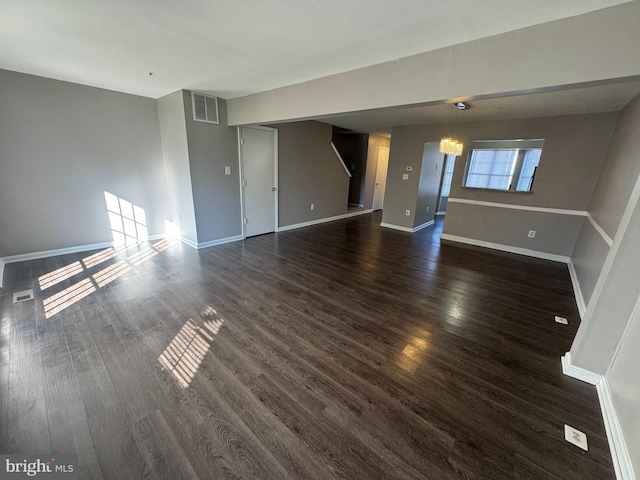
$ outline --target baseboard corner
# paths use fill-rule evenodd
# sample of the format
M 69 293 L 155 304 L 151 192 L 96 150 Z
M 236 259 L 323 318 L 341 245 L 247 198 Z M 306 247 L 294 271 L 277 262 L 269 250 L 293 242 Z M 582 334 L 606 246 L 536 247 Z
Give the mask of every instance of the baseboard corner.
M 577 366 L 572 364 L 571 353 L 567 352 L 561 357 L 562 369 L 564 374 L 571 377 L 592 385 L 598 385 L 603 378 L 603 376 Z
M 569 258 L 567 264 L 577 306 L 581 320 L 583 319 L 586 311 L 586 304 L 584 300 L 576 270 L 571 258 Z

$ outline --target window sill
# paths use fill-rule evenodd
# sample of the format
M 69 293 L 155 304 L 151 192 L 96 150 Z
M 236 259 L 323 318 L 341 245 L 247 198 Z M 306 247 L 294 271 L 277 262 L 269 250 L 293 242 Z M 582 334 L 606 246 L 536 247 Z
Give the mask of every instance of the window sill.
M 521 191 L 516 191 L 497 189 L 470 187 L 462 186 L 461 188 L 464 190 L 473 191 L 477 191 L 496 192 L 514 194 L 520 194 L 529 195 L 535 193 L 532 191 L 527 191 L 529 192 Z

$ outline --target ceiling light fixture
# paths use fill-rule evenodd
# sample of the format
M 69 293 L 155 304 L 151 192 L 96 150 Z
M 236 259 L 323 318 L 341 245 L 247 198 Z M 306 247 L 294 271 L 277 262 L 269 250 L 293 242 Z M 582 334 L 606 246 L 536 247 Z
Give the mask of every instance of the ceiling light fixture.
M 464 144 L 458 140 L 447 135 L 440 140 L 439 152 L 451 155 L 460 156 L 463 150 Z M 451 116 L 451 111 L 454 104 L 458 110 L 464 111 L 469 109 L 470 105 L 463 102 L 456 102 L 451 104 L 449 117 L 449 121 L 447 127 L 447 132 L 449 128 Z M 456 116 L 457 118 L 457 111 Z

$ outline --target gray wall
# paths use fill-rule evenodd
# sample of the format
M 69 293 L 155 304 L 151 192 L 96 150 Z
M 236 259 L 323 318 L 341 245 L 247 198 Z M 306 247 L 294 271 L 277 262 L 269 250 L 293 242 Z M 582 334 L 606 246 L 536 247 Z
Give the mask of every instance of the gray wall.
M 640 383 L 638 373 L 638 368 L 640 364 L 640 323 L 640 311 L 636 313 L 630 324 L 610 371 L 607 376 L 612 395 L 613 404 L 620 424 L 622 428 L 625 441 L 635 473 L 640 471 L 640 427 L 640 410 L 637 405 L 640 397 Z
M 424 145 L 423 156 L 420 174 L 420 179 L 417 200 L 415 210 L 414 227 L 418 227 L 434 220 L 437 208 L 437 202 L 445 155 L 439 152 L 439 142 L 429 142 Z
M 590 297 L 590 302 L 571 349 L 572 364 L 606 376 L 610 385 L 612 400 L 635 471 L 640 471 L 640 438 L 638 400 L 640 396 L 640 378 L 637 373 L 640 366 L 640 320 L 637 308 L 640 297 L 640 283 L 637 278 L 640 271 L 640 256 L 637 249 L 640 244 L 640 149 L 640 95 L 626 106 L 619 117 L 606 160 L 589 209 L 595 219 L 613 238 L 612 248 L 603 245 L 599 235 L 587 221 L 574 252 L 574 263 L 583 265 L 582 272 L 578 271 L 584 297 Z M 593 289 L 595 275 L 599 276 Z
M 375 186 L 377 170 L 378 152 L 380 147 L 385 147 L 389 148 L 390 144 L 390 138 L 377 135 L 369 135 L 367 154 L 367 161 L 365 182 L 363 200 L 363 209 L 371 209 L 373 205 L 373 199 L 375 192 Z
M 580 230 L 571 258 L 574 266 L 579 286 L 580 291 L 586 307 L 590 301 L 603 265 L 609 251 L 609 246 L 600 234 L 589 221 L 585 219 Z
M 166 201 L 167 195 L 156 104 L 155 100 L 18 73 L 0 70 L 0 257 L 113 241 L 104 199 L 104 190 L 142 207 L 146 212 L 149 234 L 162 234 L 167 216 Z
M 478 205 L 468 205 L 449 201 L 447 209 L 447 213 L 445 217 L 446 234 L 512 247 L 525 249 L 565 257 L 570 257 L 573 251 L 575 242 L 584 220 L 583 216 L 561 215 L 544 212 L 526 211 L 504 208 L 497 208 Z M 528 238 L 528 230 L 536 230 L 536 238 Z
M 279 152 L 278 161 L 279 189 L 279 226 L 286 226 L 343 214 L 347 212 L 347 201 L 349 178 L 343 168 L 331 147 L 332 133 L 332 125 L 312 121 L 285 124 L 269 125 L 278 129 Z M 313 211 L 309 208 L 312 203 L 316 206 Z
M 640 140 L 640 96 L 636 96 L 621 112 L 606 157 L 605 163 L 606 167 L 602 170 L 589 205 L 589 211 L 592 216 L 611 238 L 615 236 L 619 223 L 636 180 L 640 174 Z
M 382 223 L 412 229 L 415 223 L 415 209 L 419 187 L 424 140 L 420 141 L 421 134 L 416 135 L 414 129 L 407 127 L 393 128 L 390 148 Z M 414 167 L 411 172 L 407 172 L 406 166 Z M 407 217 L 404 210 L 410 210 L 411 214 Z M 408 180 L 403 180 L 403 174 L 408 174 Z M 418 127 L 418 133 L 423 129 Z
M 182 91 L 178 91 L 157 100 L 157 107 L 161 136 L 164 164 L 169 201 L 169 220 L 181 229 L 181 236 L 195 243 L 198 241 L 190 171 L 185 117 Z
M 396 200 L 385 205 L 384 221 L 390 223 L 400 222 L 418 187 L 416 180 L 398 181 L 403 166 L 415 163 L 421 159 L 425 142 L 437 142 L 448 130 L 467 146 L 472 140 L 496 139 L 545 138 L 545 144 L 532 193 L 522 194 L 486 191 L 461 188 L 467 157 L 467 148 L 456 161 L 450 197 L 507 204 L 583 211 L 587 208 L 602 165 L 616 120 L 617 113 L 592 114 L 500 121 L 458 123 L 449 129 L 443 124 L 400 127 L 394 128 L 392 134 L 390 170 L 394 172 L 387 184 Z M 487 207 L 482 209 L 472 205 L 449 203 L 443 233 L 521 248 L 534 249 L 538 246 L 555 245 L 558 238 L 557 226 L 566 221 L 568 227 L 562 229 L 567 239 L 560 248 L 547 249 L 542 252 L 570 255 L 582 224 L 582 218 L 570 220 L 565 214 L 554 220 L 548 215 L 544 218 L 523 210 L 514 210 L 506 213 L 500 209 Z M 537 230 L 535 245 L 526 237 L 514 238 L 513 221 L 522 231 Z M 474 222 L 493 223 L 493 230 L 480 229 L 471 221 L 467 229 L 465 219 L 473 218 Z M 510 221 L 502 224 L 488 218 L 494 214 Z M 529 221 L 535 217 L 535 226 Z M 479 213 L 485 217 L 476 218 Z
M 219 124 L 194 121 L 191 97 L 191 92 L 183 90 L 184 113 L 189 160 L 198 242 L 202 243 L 234 236 L 242 235 L 240 199 L 238 145 L 237 129 L 227 126 L 227 116 L 226 101 L 218 98 Z M 225 175 L 225 166 L 230 166 L 232 175 Z

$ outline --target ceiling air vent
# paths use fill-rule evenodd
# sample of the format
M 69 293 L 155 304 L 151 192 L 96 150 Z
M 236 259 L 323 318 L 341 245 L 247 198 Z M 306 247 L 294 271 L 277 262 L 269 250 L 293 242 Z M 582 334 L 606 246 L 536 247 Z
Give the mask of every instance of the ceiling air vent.
M 217 97 L 210 96 L 194 92 L 192 92 L 192 99 L 194 120 L 199 121 L 218 124 L 219 123 L 218 114 L 218 108 Z

